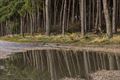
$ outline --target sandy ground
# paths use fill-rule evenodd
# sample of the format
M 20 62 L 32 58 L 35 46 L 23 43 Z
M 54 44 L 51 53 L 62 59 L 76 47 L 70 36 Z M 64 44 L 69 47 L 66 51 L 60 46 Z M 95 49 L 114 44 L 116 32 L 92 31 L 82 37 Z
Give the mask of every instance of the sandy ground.
M 76 78 L 66 78 L 68 77 L 61 79 L 59 80 L 84 80 L 86 79 Z
M 111 71 L 101 70 L 103 71 L 99 71 L 95 73 L 93 73 L 89 75 L 90 77 L 90 79 L 88 80 L 120 80 L 120 71 L 116 71 L 112 70 Z M 86 79 L 74 78 L 64 78 L 62 79 L 59 80 L 84 80 Z
M 102 70 L 104 71 L 99 71 L 95 73 L 91 74 L 91 80 L 120 80 L 120 71 L 110 71 Z
M 79 46 L 67 45 L 59 44 L 55 43 L 57 44 L 49 43 L 20 43 L 10 42 L 4 41 L 0 41 L 0 58 L 7 57 L 5 56 L 11 54 L 9 53 L 20 52 L 24 52 L 28 50 L 50 50 L 48 49 L 53 50 L 58 50 L 56 49 L 61 50 L 67 50 L 82 51 L 91 51 L 96 52 L 111 53 L 116 53 L 120 54 L 120 45 L 103 45 L 105 46 L 96 45 L 92 46 L 94 45 Z
M 10 42 L 4 41 L 0 41 L 0 52 L 2 50 L 6 51 L 9 50 L 13 50 L 13 51 L 17 49 L 17 50 L 24 49 L 22 50 L 26 49 L 30 50 L 28 49 L 40 49 L 38 48 L 47 49 L 66 49 L 70 50 L 68 49 L 73 50 L 81 50 L 92 51 L 96 51 L 111 52 L 120 53 L 120 45 L 90 45 L 80 46 L 66 45 L 54 43 L 20 43 Z

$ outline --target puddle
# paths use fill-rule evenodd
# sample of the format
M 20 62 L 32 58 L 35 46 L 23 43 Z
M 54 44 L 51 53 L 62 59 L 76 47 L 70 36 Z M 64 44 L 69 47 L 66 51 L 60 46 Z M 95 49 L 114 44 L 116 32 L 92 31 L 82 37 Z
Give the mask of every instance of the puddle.
M 111 53 L 95 52 L 89 51 L 63 50 L 53 49 L 48 50 L 50 49 L 46 50 L 29 50 L 25 52 L 18 52 L 11 55 L 5 59 L 1 59 L 0 62 L 0 79 L 7 80 L 45 80 L 59 80 L 66 77 L 74 78 L 78 77 L 84 79 L 89 79 L 89 74 L 93 73 L 97 71 L 104 70 L 119 70 L 120 68 L 120 56 L 119 54 Z

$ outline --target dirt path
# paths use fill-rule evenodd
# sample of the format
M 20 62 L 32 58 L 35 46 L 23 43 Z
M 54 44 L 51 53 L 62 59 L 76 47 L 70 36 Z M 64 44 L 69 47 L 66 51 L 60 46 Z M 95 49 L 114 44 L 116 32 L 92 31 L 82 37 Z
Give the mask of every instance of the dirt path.
M 120 53 L 120 45 L 110 45 L 100 46 L 96 45 L 92 46 L 94 45 L 79 46 L 68 45 L 56 44 L 48 43 L 50 44 L 44 43 L 20 43 L 10 42 L 4 41 L 0 41 L 0 57 L 3 56 L 5 56 L 11 53 L 18 52 L 23 52 L 29 50 L 45 50 L 48 49 L 46 50 L 51 49 L 68 50 L 75 50 L 75 51 L 79 50 L 84 51 L 82 50 L 87 51 L 92 51 L 99 52 L 114 53 Z

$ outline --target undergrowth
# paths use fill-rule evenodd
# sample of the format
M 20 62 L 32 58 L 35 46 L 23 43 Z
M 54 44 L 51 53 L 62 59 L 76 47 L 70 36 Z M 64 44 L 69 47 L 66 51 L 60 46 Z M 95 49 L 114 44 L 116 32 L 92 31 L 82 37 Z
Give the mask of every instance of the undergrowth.
M 22 42 L 20 43 L 29 42 L 37 42 L 50 43 L 54 43 L 69 44 L 82 45 L 86 44 L 84 45 L 88 44 L 89 45 L 96 44 L 100 45 L 103 44 L 101 45 L 106 44 L 120 44 L 120 35 L 117 35 L 117 34 L 113 36 L 114 37 L 110 39 L 104 34 L 100 35 L 92 34 L 85 34 L 87 35 L 83 37 L 79 34 L 81 33 L 68 33 L 64 35 L 52 35 L 48 36 L 39 34 L 32 36 L 28 34 L 25 35 L 25 37 L 20 36 L 22 35 L 18 35 L 8 36 L 0 37 L 0 40 L 2 40 L 16 42 Z

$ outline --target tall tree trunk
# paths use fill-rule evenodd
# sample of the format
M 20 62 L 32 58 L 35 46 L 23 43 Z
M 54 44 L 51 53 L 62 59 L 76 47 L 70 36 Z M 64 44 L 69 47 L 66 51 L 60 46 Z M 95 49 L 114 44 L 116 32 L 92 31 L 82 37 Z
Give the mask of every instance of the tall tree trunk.
M 64 6 L 64 0 L 62 0 L 62 3 L 60 11 L 60 26 L 62 26 L 62 19 Z
M 107 31 L 106 29 L 107 35 L 110 39 L 113 35 L 112 34 L 112 26 L 109 12 L 107 0 L 103 0 L 103 2 L 104 14 L 106 23 L 106 27 Z
M 92 25 L 93 27 L 92 28 L 96 27 L 95 26 L 95 2 L 96 1 L 92 0 L 92 12 L 93 10 L 92 15 L 92 23 L 93 21 Z
M 101 26 L 101 0 L 97 0 L 97 10 L 96 17 L 95 30 L 96 28 L 95 32 L 98 33 L 98 30 L 101 34 L 102 33 Z
M 54 29 L 56 25 L 57 20 L 56 22 L 57 10 L 57 0 L 55 0 L 54 3 L 54 23 L 53 21 L 54 25 Z
M 98 33 L 99 29 L 98 31 L 98 26 L 99 14 L 99 0 L 97 0 L 97 10 L 96 14 L 96 18 L 95 22 L 96 20 L 95 25 L 95 32 Z
M 102 6 L 101 8 L 102 4 L 101 6 L 101 0 L 98 1 L 99 7 L 99 29 L 102 34 L 102 27 L 101 29 L 102 25 Z
M 32 36 L 33 34 L 33 22 L 32 13 L 30 16 L 30 32 Z
M 67 24 L 66 28 L 67 26 L 67 32 L 69 28 L 69 24 L 70 16 L 70 10 L 71 4 L 71 0 L 69 0 L 68 10 L 67 19 Z
M 86 0 L 81 0 L 81 13 L 80 11 L 81 15 L 81 32 L 82 38 L 85 34 L 86 22 Z
M 64 36 L 65 32 L 65 28 L 66 16 L 66 12 L 67 0 L 65 0 L 64 3 L 64 7 L 63 16 L 62 29 L 62 33 Z
M 113 0 L 113 14 L 112 23 L 113 33 L 116 33 L 117 32 L 116 23 L 116 0 Z
M 74 22 L 75 10 L 75 0 L 73 0 L 72 7 L 72 24 Z
M 93 0 L 89 0 L 89 15 L 88 22 L 89 20 L 88 25 L 88 29 L 90 32 L 91 26 L 91 5 L 92 7 L 91 2 Z
M 46 16 L 46 26 L 45 24 L 46 28 L 46 35 L 49 36 L 50 34 L 50 28 L 49 15 L 49 1 L 51 0 L 46 0 L 45 3 Z
M 21 36 L 25 37 L 24 36 L 24 32 L 23 29 L 24 31 L 23 26 L 24 26 L 23 23 L 24 25 L 23 21 L 23 17 L 21 15 L 20 20 L 20 24 L 21 32 L 20 30 Z

